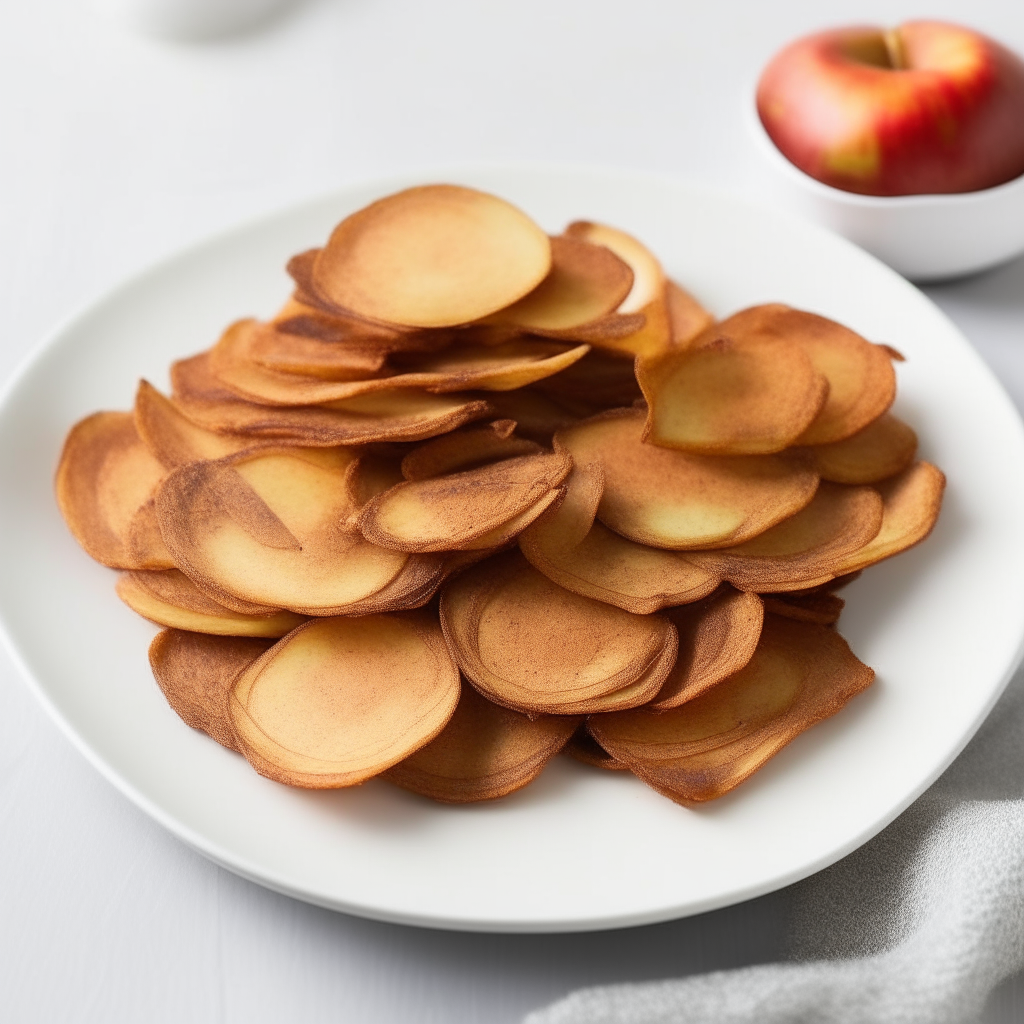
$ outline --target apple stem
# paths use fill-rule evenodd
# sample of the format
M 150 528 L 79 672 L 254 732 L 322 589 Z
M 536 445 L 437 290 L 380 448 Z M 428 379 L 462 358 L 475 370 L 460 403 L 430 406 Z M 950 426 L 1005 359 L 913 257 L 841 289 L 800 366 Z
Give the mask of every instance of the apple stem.
M 883 36 L 890 66 L 893 70 L 905 70 L 908 66 L 904 47 L 898 28 L 885 30 Z

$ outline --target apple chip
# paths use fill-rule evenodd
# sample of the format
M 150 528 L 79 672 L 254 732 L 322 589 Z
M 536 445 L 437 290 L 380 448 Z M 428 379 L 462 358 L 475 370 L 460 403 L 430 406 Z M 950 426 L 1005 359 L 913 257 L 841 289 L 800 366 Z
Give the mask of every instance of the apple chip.
M 149 660 L 156 681 L 171 707 L 187 725 L 205 733 L 222 745 L 236 751 L 240 750 L 228 712 L 228 698 L 231 686 L 237 676 L 270 648 L 272 641 L 262 639 L 212 636 L 175 629 L 165 629 L 154 638 L 149 649 Z
M 361 395 L 324 406 L 269 407 L 241 399 L 226 388 L 210 374 L 205 353 L 174 364 L 171 371 L 175 405 L 191 422 L 217 433 L 236 433 L 315 446 L 328 446 L 402 440 L 419 440 L 438 435 L 486 415 L 491 411 L 486 401 L 455 395 L 433 395 L 411 389 Z
M 420 327 L 444 327 L 475 321 L 514 303 L 542 282 L 551 268 L 551 246 L 547 237 L 531 219 L 506 201 L 472 189 L 449 185 L 433 185 L 408 189 L 382 199 L 350 215 L 334 229 L 326 246 L 316 257 L 312 271 L 312 287 L 332 303 L 362 317 L 390 324 Z
M 458 705 L 450 721 L 435 739 L 385 773 L 383 777 L 402 788 L 443 802 L 464 803 L 503 797 L 525 786 L 537 776 L 549 760 L 562 749 L 580 722 L 579 717 L 546 715 L 533 718 L 489 702 L 469 686 L 463 686 Z
M 682 706 L 665 712 L 641 710 L 592 717 L 587 725 L 601 746 L 655 789 L 680 804 L 694 804 L 724 795 L 763 766 L 771 757 L 803 731 L 840 710 L 854 696 L 869 685 L 875 674 L 851 653 L 845 641 L 831 628 L 767 615 L 756 652 L 746 667 Z
M 550 239 L 552 262 L 550 272 L 542 282 L 527 295 L 489 318 L 492 323 L 511 326 L 531 333 L 562 335 L 584 326 L 598 323 L 613 313 L 630 292 L 633 284 L 633 273 L 627 264 L 603 245 L 594 245 L 582 240 L 563 236 Z
M 881 527 L 873 539 L 859 549 L 846 556 L 835 568 L 833 575 L 839 576 L 856 572 L 910 548 L 926 538 L 934 527 L 939 515 L 946 478 L 935 466 L 920 460 L 897 476 L 877 485 L 883 501 L 883 514 Z
M 160 625 L 193 632 L 228 636 L 281 637 L 302 623 L 304 618 L 289 612 L 270 609 L 263 615 L 243 614 L 226 607 L 206 596 L 183 574 L 175 569 L 159 571 L 135 571 L 124 574 L 117 583 L 117 592 L 122 601 L 139 614 Z
M 818 416 L 830 388 L 801 345 L 784 339 L 760 344 L 745 343 L 726 331 L 727 324 L 714 328 L 686 348 L 669 350 L 637 362 L 637 378 L 650 409 L 645 438 L 659 445 L 696 453 L 734 455 L 779 452 L 794 442 Z
M 850 329 L 827 318 L 779 304 L 770 304 L 742 310 L 719 325 L 722 331 L 750 342 L 763 343 L 784 339 L 799 344 L 807 354 L 816 370 L 827 379 L 829 386 L 827 400 L 818 416 L 798 440 L 802 444 L 822 444 L 841 440 L 861 430 L 887 410 L 895 398 L 896 382 L 890 354 L 885 347 L 872 344 Z
M 728 581 L 740 589 L 762 593 L 803 588 L 827 581 L 837 574 L 836 567 L 878 534 L 883 522 L 883 504 L 879 494 L 872 486 L 854 487 L 824 482 L 820 485 L 813 499 L 804 509 L 744 544 L 713 551 L 694 552 L 689 556 L 696 564 Z
M 917 449 L 917 437 L 912 428 L 891 414 L 886 413 L 850 437 L 832 443 L 809 446 L 806 451 L 823 479 L 848 484 L 865 484 L 877 482 L 899 474 L 912 463 Z
M 568 450 L 577 464 L 600 462 L 606 481 L 597 517 L 615 532 L 640 543 L 668 549 L 698 549 L 743 543 L 799 511 L 811 501 L 818 484 L 817 474 L 798 458 L 786 454 L 722 457 L 698 455 L 662 448 L 642 441 L 645 417 L 642 410 L 613 410 L 557 433 L 556 442 Z
M 407 480 L 421 480 L 469 469 L 504 459 L 540 453 L 542 449 L 538 443 L 514 435 L 515 421 L 499 420 L 486 426 L 452 432 L 427 441 L 405 456 L 401 464 L 401 474 Z
M 278 782 L 308 788 L 334 788 L 355 785 L 391 767 L 431 741 L 448 724 L 460 697 L 460 680 L 435 619 L 423 612 L 358 617 L 338 617 L 310 621 L 291 633 L 239 675 L 229 697 L 230 718 L 242 751 L 259 773 Z
M 396 551 L 446 551 L 464 548 L 524 513 L 556 488 L 570 471 L 571 462 L 565 453 L 542 453 L 504 460 L 453 474 L 401 483 L 367 502 L 357 521 L 364 536 L 373 544 Z
M 753 656 L 761 634 L 764 616 L 762 601 L 757 595 L 726 590 L 701 603 L 672 609 L 667 614 L 679 633 L 679 652 L 675 666 L 656 697 L 648 706 L 659 711 L 679 707 L 746 666 Z
M 354 458 L 343 450 L 284 449 L 183 466 L 169 476 L 155 497 L 162 534 L 178 566 L 210 597 L 239 611 L 252 611 L 251 604 L 315 615 L 343 614 L 375 596 L 399 577 L 409 558 L 403 553 L 385 550 L 370 543 L 348 522 L 356 510 L 342 460 Z M 439 579 L 443 567 L 438 559 L 419 559 L 412 564 L 428 569 L 425 576 L 418 571 L 405 581 L 409 594 L 419 594 L 429 579 Z M 333 456 L 339 464 L 332 467 L 315 463 L 314 456 Z
M 554 582 L 568 590 L 610 604 L 636 614 L 648 614 L 667 606 L 687 603 L 705 597 L 719 585 L 720 578 L 696 565 L 683 555 L 639 544 L 620 536 L 594 519 L 604 489 L 600 464 L 592 463 L 573 467 L 564 500 L 558 507 L 540 518 L 519 536 L 519 547 L 532 565 Z
M 56 497 L 65 522 L 83 549 L 98 562 L 116 568 L 134 568 L 139 567 L 125 548 L 125 537 L 133 518 L 165 476 L 165 470 L 140 439 L 130 413 L 100 411 L 75 424 L 66 438 L 55 480 Z
M 627 766 L 616 760 L 603 750 L 583 724 L 572 736 L 564 749 L 564 753 L 583 763 L 607 770 L 628 770 Z
M 175 564 L 160 532 L 158 519 L 156 515 L 154 498 L 150 497 L 137 511 L 130 520 L 124 536 L 124 545 L 128 561 L 134 568 L 146 570 L 174 569 Z
M 660 689 L 675 660 L 677 643 L 675 629 L 662 615 L 638 616 L 562 589 L 534 569 L 517 553 L 509 553 L 467 570 L 443 588 L 441 604 L 442 625 L 452 653 L 471 682 L 493 702 L 530 713 L 579 714 L 644 704 Z

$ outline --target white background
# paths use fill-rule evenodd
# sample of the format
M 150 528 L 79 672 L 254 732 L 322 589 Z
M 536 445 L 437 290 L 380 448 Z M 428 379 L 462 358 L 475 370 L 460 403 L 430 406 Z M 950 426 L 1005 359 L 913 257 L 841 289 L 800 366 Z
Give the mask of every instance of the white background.
M 756 167 L 740 113 L 744 94 L 771 53 L 792 36 L 831 24 L 930 16 L 970 22 L 1024 53 L 1024 9 L 1001 0 L 915 4 L 830 0 L 632 0 L 308 0 L 258 32 L 228 41 L 181 47 L 124 34 L 94 14 L 86 0 L 8 0 L 0 6 L 0 382 L 59 320 L 139 268 L 210 232 L 351 181 L 420 167 L 476 160 L 558 160 L 659 170 L 746 190 L 757 189 Z M 0 1022 L 322 1022 L 502 1024 L 580 984 L 654 978 L 772 959 L 783 949 L 789 903 L 786 892 L 684 922 L 603 934 L 535 937 L 446 934 L 361 921 L 294 902 L 236 878 L 180 845 L 101 780 L 44 716 L 5 657 L 0 654 Z M 1024 259 L 974 279 L 929 290 L 993 365 L 1020 408 L 1024 405 Z M 990 1022 L 1024 1017 L 1024 982 L 1017 978 L 1000 989 L 989 1008 Z

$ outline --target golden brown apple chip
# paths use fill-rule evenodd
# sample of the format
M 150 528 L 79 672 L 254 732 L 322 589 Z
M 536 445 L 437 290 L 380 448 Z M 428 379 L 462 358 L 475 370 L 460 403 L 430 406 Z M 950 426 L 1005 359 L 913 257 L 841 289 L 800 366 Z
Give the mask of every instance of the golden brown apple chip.
M 919 461 L 895 477 L 876 485 L 883 499 L 883 515 L 881 528 L 872 540 L 843 559 L 835 568 L 834 575 L 838 576 L 856 572 L 910 548 L 926 538 L 930 533 L 938 518 L 945 486 L 945 475 L 934 466 L 926 462 Z
M 538 286 L 551 268 L 551 244 L 540 228 L 516 207 L 492 195 L 459 186 L 433 185 L 405 190 L 382 199 L 350 215 L 334 229 L 325 248 L 316 256 L 311 277 L 314 289 L 334 304 L 366 318 L 392 324 L 421 327 L 445 327 L 477 320 L 512 304 Z
M 468 678 L 486 697 L 501 705 L 528 712 L 572 714 L 643 704 L 656 694 L 675 661 L 677 641 L 673 625 L 662 615 L 638 616 L 562 589 L 531 567 L 520 554 L 514 551 L 473 567 L 445 585 L 442 593 L 441 620 L 450 649 Z
M 697 565 L 724 578 L 740 589 L 762 593 L 798 589 L 822 583 L 838 574 L 836 568 L 878 534 L 883 522 L 883 503 L 877 491 L 870 486 L 856 487 L 823 482 L 812 500 L 804 509 L 746 543 L 733 547 L 693 553 L 689 556 Z
M 304 618 L 290 612 L 269 610 L 265 615 L 249 615 L 236 612 L 207 597 L 182 573 L 174 569 L 148 572 L 137 571 L 127 573 L 118 580 L 117 592 L 122 601 L 139 614 L 159 625 L 195 632 L 228 636 L 281 637 L 303 622 Z
M 100 411 L 75 424 L 66 438 L 55 480 L 56 497 L 62 514 L 72 534 L 89 555 L 101 563 L 116 568 L 134 568 L 139 567 L 125 548 L 125 538 L 133 518 L 165 476 L 165 470 L 140 439 L 130 413 Z
M 753 345 L 737 340 L 720 325 L 686 347 L 637 360 L 637 378 L 650 409 L 646 437 L 652 443 L 691 452 L 729 455 L 771 453 L 783 450 L 806 431 L 825 403 L 829 387 L 801 345 L 783 339 Z
M 414 449 L 402 459 L 401 474 L 407 480 L 420 480 L 473 468 L 503 459 L 540 453 L 542 447 L 535 442 L 515 436 L 504 429 L 511 421 L 498 421 L 486 426 L 457 431 L 432 439 Z
M 656 697 L 648 706 L 657 710 L 666 710 L 681 706 L 746 666 L 753 656 L 761 634 L 765 610 L 759 596 L 726 589 L 708 600 L 692 605 L 672 609 L 667 613 L 679 633 L 679 653 L 674 668 Z
M 624 354 L 594 350 L 577 362 L 557 374 L 537 382 L 535 388 L 571 408 L 574 401 L 581 400 L 588 408 L 600 411 L 606 408 L 630 406 L 643 396 L 635 375 L 633 360 Z
M 766 612 L 820 625 L 831 626 L 837 622 L 845 605 L 845 601 L 831 593 L 819 592 L 817 593 L 785 593 L 766 595 L 762 598 Z
M 240 611 L 252 611 L 251 604 L 315 615 L 341 614 L 375 596 L 400 576 L 409 556 L 386 550 L 369 543 L 348 521 L 356 510 L 344 468 L 319 465 L 312 458 L 316 455 L 353 458 L 342 450 L 291 449 L 239 456 L 216 462 L 196 463 L 178 469 L 168 477 L 155 498 L 162 534 L 178 566 L 205 592 L 219 602 Z M 427 579 L 418 572 L 406 581 L 410 592 L 419 593 Z M 428 576 L 441 574 L 440 560 L 430 560 Z
M 552 757 L 562 749 L 581 720 L 577 716 L 538 716 L 533 718 L 491 703 L 469 686 L 463 686 L 458 705 L 450 721 L 435 739 L 386 772 L 383 777 L 402 788 L 443 802 L 464 803 L 499 798 L 522 788 L 534 779 Z
M 564 753 L 583 763 L 607 770 L 628 770 L 627 766 L 617 761 L 603 750 L 584 725 L 578 728 L 569 741 L 564 749 Z
M 216 459 L 242 451 L 280 442 L 263 440 L 250 435 L 218 433 L 205 429 L 189 421 L 170 401 L 145 380 L 141 380 L 137 389 L 134 410 L 135 425 L 140 437 L 156 458 L 169 470 L 194 461 Z
M 665 712 L 641 711 L 591 717 L 588 726 L 600 745 L 656 790 L 683 805 L 715 799 L 744 781 L 801 732 L 840 710 L 848 700 L 868 686 L 875 674 L 851 653 L 847 643 L 831 628 L 770 615 L 766 618 L 757 649 L 747 667 L 680 707 Z
M 460 676 L 446 648 L 437 619 L 421 611 L 358 618 L 338 617 L 311 621 L 298 628 L 240 674 L 230 692 L 230 717 L 242 751 L 258 772 L 278 782 L 308 788 L 334 788 L 355 785 L 391 767 L 431 741 L 449 723 L 460 696 Z
M 698 455 L 663 448 L 641 441 L 645 418 L 643 410 L 613 410 L 559 432 L 555 440 L 568 450 L 577 464 L 600 462 L 606 483 L 597 517 L 615 532 L 643 544 L 670 549 L 697 549 L 744 542 L 799 511 L 810 502 L 818 485 L 818 475 L 796 456 L 780 455 L 719 457 Z
M 805 350 L 816 370 L 829 381 L 828 399 L 815 420 L 799 439 L 800 444 L 822 444 L 841 440 L 861 430 L 889 408 L 895 396 L 896 382 L 889 352 L 884 347 L 872 344 L 851 330 L 827 318 L 779 304 L 768 304 L 741 311 L 719 325 L 721 330 L 739 339 L 754 343 L 767 343 L 774 340 L 784 339 L 797 343 Z
M 171 707 L 187 725 L 205 733 L 225 747 L 238 751 L 239 747 L 228 713 L 228 696 L 234 679 L 272 646 L 272 641 L 263 639 L 213 636 L 167 628 L 155 637 L 149 648 L 149 660 L 156 681 Z
M 154 498 L 150 497 L 138 510 L 129 522 L 124 538 L 124 545 L 130 564 L 135 568 L 147 570 L 173 569 L 175 564 L 160 532 L 158 519 L 156 515 Z
M 543 281 L 526 296 L 490 316 L 490 322 L 511 326 L 533 333 L 558 335 L 600 321 L 616 310 L 629 293 L 633 284 L 633 273 L 628 264 L 602 245 L 594 245 L 582 240 L 563 236 L 550 239 L 552 262 L 550 272 Z
M 565 453 L 540 453 L 500 461 L 462 472 L 399 484 L 367 502 L 359 517 L 359 527 L 369 542 L 396 551 L 446 551 L 478 546 L 473 542 L 524 513 L 556 488 L 570 471 L 571 462 Z
M 823 479 L 848 484 L 864 484 L 878 482 L 900 473 L 912 463 L 917 449 L 917 438 L 913 429 L 891 414 L 886 413 L 856 433 L 843 440 L 827 444 L 809 446 L 806 450 Z
M 668 280 L 666 287 L 666 300 L 670 329 L 671 345 L 675 348 L 685 348 L 713 325 L 714 316 L 707 310 L 688 292 L 676 283 Z
M 595 519 L 603 488 L 600 464 L 574 466 L 562 504 L 533 523 L 519 536 L 519 546 L 530 563 L 550 579 L 566 589 L 637 614 L 648 614 L 667 606 L 687 603 L 705 597 L 719 585 L 721 578 L 699 567 L 682 555 L 636 543 L 614 533 Z
M 458 395 L 434 395 L 410 389 L 363 395 L 323 406 L 271 407 L 246 401 L 229 391 L 209 373 L 206 353 L 174 364 L 171 371 L 175 406 L 192 422 L 216 433 L 237 433 L 313 446 L 327 446 L 401 440 L 418 440 L 444 433 L 468 422 L 487 416 L 491 409 L 487 402 Z

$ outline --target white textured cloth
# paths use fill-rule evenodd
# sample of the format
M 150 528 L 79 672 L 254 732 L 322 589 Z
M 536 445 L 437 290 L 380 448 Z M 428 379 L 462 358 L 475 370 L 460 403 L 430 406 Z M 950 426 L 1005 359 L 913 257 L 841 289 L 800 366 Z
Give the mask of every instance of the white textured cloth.
M 524 1024 L 965 1024 L 978 1019 L 994 986 L 1024 967 L 1024 673 L 1018 673 L 1000 704 L 960 758 L 924 796 L 875 839 L 839 863 L 796 886 L 791 961 L 650 983 L 585 988 L 526 1018 Z

